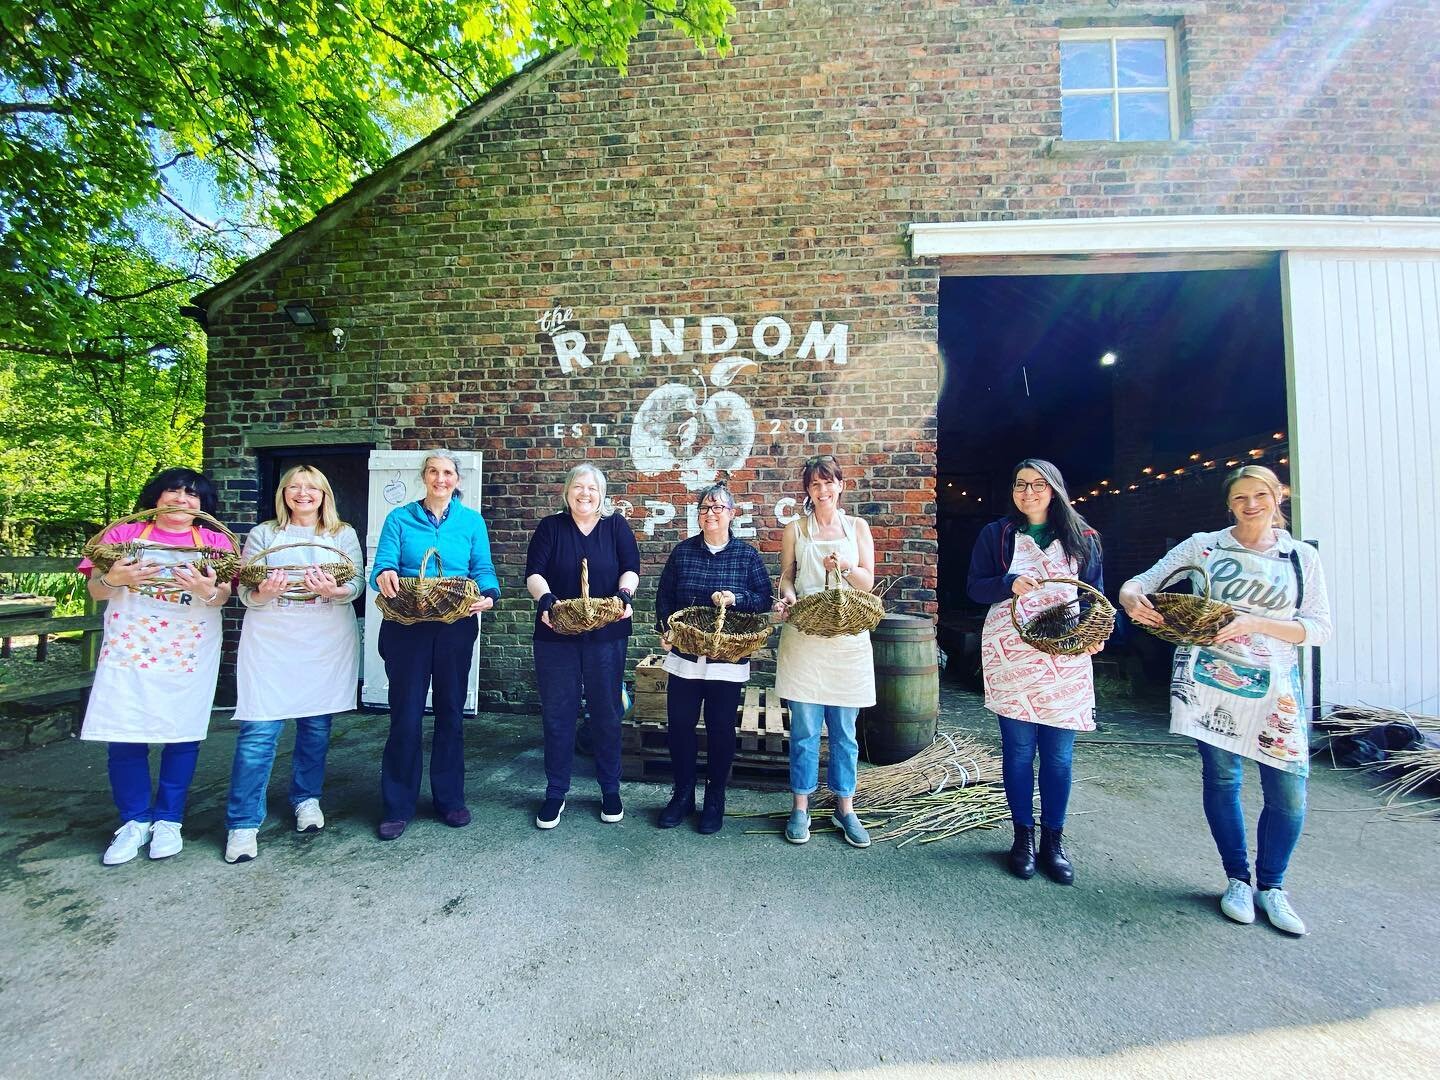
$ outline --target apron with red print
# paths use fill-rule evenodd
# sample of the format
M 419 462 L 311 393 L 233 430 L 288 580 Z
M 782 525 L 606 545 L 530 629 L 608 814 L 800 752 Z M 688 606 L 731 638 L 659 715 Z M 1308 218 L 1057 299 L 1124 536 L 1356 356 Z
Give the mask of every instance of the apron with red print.
M 1035 649 L 1021 639 L 1012 622 L 1009 600 L 991 606 L 982 630 L 981 649 L 986 708 L 999 715 L 1036 724 L 1078 731 L 1094 730 L 1095 700 L 1091 656 L 1054 656 Z M 1043 551 L 1028 534 L 1018 533 L 1009 573 L 1040 579 L 1078 576 L 1076 562 L 1065 553 L 1058 538 Z M 1047 609 L 1076 599 L 1078 589 L 1073 585 L 1057 583 L 1043 586 L 1019 598 L 1017 617 L 1022 624 Z
M 185 591 L 166 591 L 160 599 L 124 588 L 106 604 L 103 641 L 81 735 L 83 740 L 141 743 L 171 743 L 203 740 L 207 734 L 221 656 L 223 609 L 204 605 L 201 598 Z

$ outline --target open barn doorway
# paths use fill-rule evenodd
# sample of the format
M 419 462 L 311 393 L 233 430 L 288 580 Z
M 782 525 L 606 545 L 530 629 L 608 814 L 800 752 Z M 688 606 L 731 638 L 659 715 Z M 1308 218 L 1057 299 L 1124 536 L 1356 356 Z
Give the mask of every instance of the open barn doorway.
M 937 517 L 941 645 L 949 656 L 948 676 L 971 690 L 980 690 L 978 636 L 986 609 L 967 599 L 966 578 L 973 545 L 983 526 L 1011 509 L 1010 470 L 1024 456 L 1046 458 L 1060 467 L 1077 508 L 1103 536 L 1105 589 L 1112 601 L 1124 579 L 1147 567 L 1171 545 L 1192 532 L 1222 528 L 1226 519 L 1219 486 L 1227 469 L 1246 461 L 1269 465 L 1288 483 L 1289 467 L 1284 329 L 1278 265 L 1271 260 L 1245 269 L 1029 276 L 946 277 L 941 280 L 939 329 L 943 370 L 938 415 Z M 1162 711 L 1172 649 L 1127 625 L 1122 614 L 1116 635 L 1097 661 L 1097 686 L 1103 709 L 1107 694 L 1152 701 Z

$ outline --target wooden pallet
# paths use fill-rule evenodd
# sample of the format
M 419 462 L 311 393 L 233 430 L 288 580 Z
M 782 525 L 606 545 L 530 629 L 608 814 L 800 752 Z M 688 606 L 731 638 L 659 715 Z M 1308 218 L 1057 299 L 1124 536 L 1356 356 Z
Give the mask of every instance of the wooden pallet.
M 773 689 L 747 686 L 738 711 L 737 747 L 731 782 L 737 786 L 776 790 L 789 788 L 789 713 Z M 621 725 L 622 778 L 667 783 L 671 776 L 666 723 L 637 716 Z M 706 759 L 706 735 L 703 715 L 697 726 L 699 774 L 703 776 Z M 828 756 L 828 742 L 822 733 L 820 752 L 822 766 Z

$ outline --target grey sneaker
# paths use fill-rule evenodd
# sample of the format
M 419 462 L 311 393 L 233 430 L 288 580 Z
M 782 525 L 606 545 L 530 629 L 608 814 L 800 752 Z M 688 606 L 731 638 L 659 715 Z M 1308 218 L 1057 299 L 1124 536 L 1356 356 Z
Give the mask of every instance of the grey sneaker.
M 790 842 L 796 844 L 805 844 L 810 838 L 810 817 L 807 810 L 795 809 L 790 813 L 785 829 L 785 838 Z
M 832 815 L 831 823 L 840 829 L 846 842 L 852 846 L 859 848 L 865 848 L 871 845 L 871 840 L 856 814 L 853 811 L 843 815 L 837 813 Z
M 321 831 L 325 825 L 325 821 L 318 799 L 310 798 L 302 801 L 294 807 L 296 822 L 295 828 L 297 832 L 305 833 Z
M 258 854 L 258 828 L 237 828 L 228 831 L 224 857 L 226 863 L 233 864 L 254 860 Z
M 1230 878 L 1225 892 L 1220 901 L 1220 909 L 1225 916 L 1238 923 L 1253 924 L 1256 918 L 1253 889 L 1249 883 L 1238 879 Z
M 1259 890 L 1256 897 L 1259 907 L 1263 910 L 1272 926 L 1284 932 L 1297 936 L 1305 936 L 1308 932 L 1304 923 L 1292 907 L 1284 890 L 1278 888 Z

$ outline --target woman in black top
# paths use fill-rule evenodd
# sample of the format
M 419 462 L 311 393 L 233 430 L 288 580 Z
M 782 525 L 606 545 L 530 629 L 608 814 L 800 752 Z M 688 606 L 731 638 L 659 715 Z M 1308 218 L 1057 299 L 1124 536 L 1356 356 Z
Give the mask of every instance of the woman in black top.
M 604 509 L 605 477 L 595 465 L 585 462 L 569 470 L 563 488 L 565 509 L 540 521 L 527 551 L 526 586 L 538 605 L 533 644 L 536 675 L 542 711 L 547 789 L 535 824 L 545 830 L 557 826 L 570 785 L 576 724 L 582 697 L 588 707 L 596 771 L 602 795 L 600 819 L 611 824 L 624 818 L 620 794 L 620 729 L 623 680 L 632 613 L 631 601 L 639 580 L 640 557 L 633 533 L 626 519 Z M 625 605 L 622 619 L 580 635 L 563 635 L 551 628 L 549 612 L 557 600 L 579 598 L 581 559 L 587 560 L 591 596 L 618 596 Z

